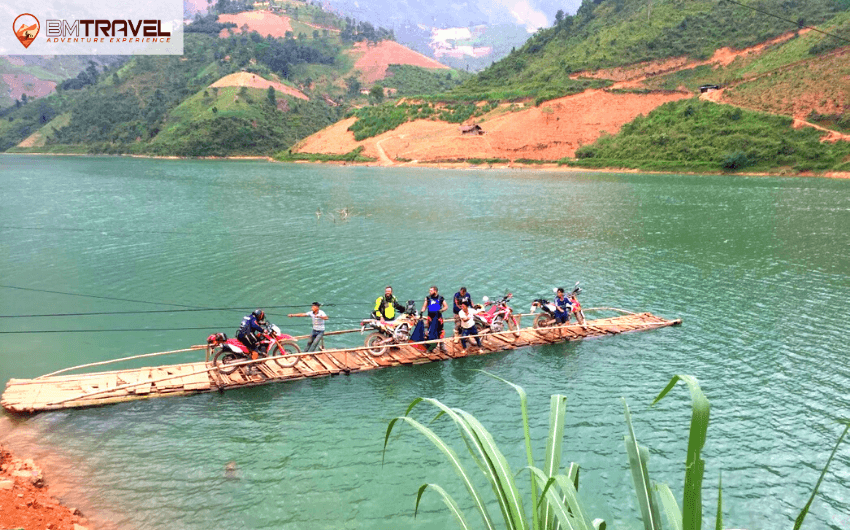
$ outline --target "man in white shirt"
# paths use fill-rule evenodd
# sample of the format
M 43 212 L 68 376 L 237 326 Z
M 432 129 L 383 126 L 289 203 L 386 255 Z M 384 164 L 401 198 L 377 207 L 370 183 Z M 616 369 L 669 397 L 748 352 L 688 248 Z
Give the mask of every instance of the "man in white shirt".
M 312 321 L 312 332 L 310 340 L 308 342 L 306 352 L 312 352 L 317 350 L 325 332 L 325 322 L 329 317 L 320 308 L 321 304 L 318 302 L 313 302 L 312 305 L 311 312 L 307 313 L 288 314 L 288 317 L 311 317 Z
M 462 348 L 465 350 L 467 346 L 467 336 L 474 336 L 478 347 L 481 348 L 481 340 L 478 335 L 473 316 L 473 313 L 470 309 L 469 303 L 464 300 L 461 304 L 461 311 L 459 311 L 458 316 L 461 327 L 461 340 Z

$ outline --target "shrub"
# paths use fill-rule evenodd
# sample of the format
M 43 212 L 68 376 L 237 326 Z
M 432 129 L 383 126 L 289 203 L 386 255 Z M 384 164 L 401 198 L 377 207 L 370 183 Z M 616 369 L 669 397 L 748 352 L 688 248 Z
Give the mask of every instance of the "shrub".
M 749 159 L 746 153 L 740 151 L 736 151 L 725 156 L 721 162 L 721 168 L 725 171 L 734 171 L 742 169 L 750 165 Z

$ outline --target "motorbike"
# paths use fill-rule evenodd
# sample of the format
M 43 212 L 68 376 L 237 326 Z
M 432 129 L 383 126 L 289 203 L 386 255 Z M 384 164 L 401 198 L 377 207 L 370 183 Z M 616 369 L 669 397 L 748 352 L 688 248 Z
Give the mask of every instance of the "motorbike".
M 241 362 L 261 358 L 273 358 L 280 367 L 291 367 L 297 363 L 298 357 L 293 355 L 301 352 L 300 348 L 294 338 L 290 335 L 281 333 L 278 326 L 271 324 L 266 326 L 262 332 L 258 334 L 259 341 L 257 347 L 257 351 L 252 352 L 248 347 L 236 338 L 229 338 L 223 333 L 217 333 L 210 335 L 207 339 L 207 343 L 212 352 L 213 364 L 224 374 L 230 374 L 239 367 L 233 364 Z
M 380 357 L 387 351 L 390 346 L 409 342 L 411 334 L 419 319 L 419 315 L 416 309 L 414 300 L 408 300 L 404 313 L 394 320 L 382 320 L 374 318 L 365 319 L 361 321 L 361 335 L 368 329 L 375 330 L 367 336 L 364 342 L 368 354 L 374 357 Z
M 531 312 L 535 312 L 535 309 L 539 308 L 543 311 L 534 317 L 533 324 L 533 328 L 542 329 L 556 327 L 560 325 L 555 318 L 556 305 L 552 301 L 543 298 L 539 298 L 532 301 Z M 581 290 L 578 281 L 567 297 L 571 304 L 570 312 L 567 316 L 567 324 L 571 314 L 575 314 L 578 324 L 584 324 L 585 317 L 577 297 Z M 557 288 L 552 290 L 557 293 Z
M 479 334 L 488 333 L 499 333 L 505 331 L 516 331 L 518 328 L 518 323 L 508 302 L 512 297 L 512 293 L 508 293 L 495 301 L 490 301 L 486 296 L 482 298 L 483 306 L 479 304 L 475 307 L 476 311 L 473 316 Z
M 572 304 L 572 312 L 576 317 L 577 323 L 581 325 L 585 324 L 586 319 L 580 303 L 577 298 L 577 296 L 582 290 L 579 286 L 579 282 L 576 282 L 574 288 L 569 295 L 569 298 Z

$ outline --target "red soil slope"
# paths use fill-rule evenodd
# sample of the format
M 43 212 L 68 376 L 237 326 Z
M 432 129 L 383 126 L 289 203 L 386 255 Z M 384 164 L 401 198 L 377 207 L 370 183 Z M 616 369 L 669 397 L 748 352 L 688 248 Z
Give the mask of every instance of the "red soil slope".
M 590 91 L 546 102 L 540 106 L 508 113 L 505 107 L 496 110 L 478 121 L 486 133 L 482 136 L 462 136 L 458 124 L 426 120 L 406 123 L 394 130 L 360 142 L 354 140 L 353 133 L 346 130 L 356 119 L 347 119 L 302 141 L 294 150 L 298 152 L 343 154 L 363 145 L 365 155 L 380 160 L 385 164 L 401 159 L 431 162 L 472 158 L 500 158 L 512 160 L 523 158 L 554 161 L 574 154 L 581 145 L 592 143 L 604 133 L 617 133 L 622 125 L 666 102 L 691 97 L 686 93 L 619 94 L 598 90 Z
M 386 77 L 387 68 L 390 64 L 409 65 L 432 69 L 447 69 L 450 68 L 436 61 L 409 49 L 393 41 L 383 41 L 375 46 L 364 42 L 357 43 L 349 53 L 356 58 L 354 69 L 361 71 L 361 81 L 367 84 L 373 83 Z
M 224 77 L 209 86 L 212 87 L 244 86 L 252 88 L 267 89 L 270 85 L 277 91 L 290 96 L 309 101 L 309 97 L 298 90 L 278 82 L 267 80 L 260 76 L 246 72 L 238 72 Z
M 424 120 L 408 123 L 376 137 L 357 142 L 348 128 L 356 119 L 351 118 L 317 133 L 301 142 L 293 151 L 309 153 L 344 154 L 360 146 L 364 147 L 364 155 L 375 158 L 382 164 L 413 163 L 408 161 L 429 163 L 476 158 L 555 160 L 565 157 L 572 157 L 580 146 L 593 143 L 604 134 L 615 134 L 622 126 L 641 114 L 645 115 L 663 103 L 694 96 L 688 92 L 615 93 L 603 90 L 590 90 L 583 93 L 549 101 L 538 107 L 509 113 L 506 105 L 477 120 L 487 134 L 480 136 L 462 136 L 456 124 Z M 728 65 L 738 57 L 761 53 L 770 46 L 784 42 L 793 37 L 793 31 L 744 50 L 718 49 L 708 61 L 694 61 L 687 58 L 675 58 L 632 65 L 614 69 L 579 73 L 574 77 L 593 77 L 615 80 L 613 88 L 644 88 L 641 82 L 654 76 L 694 67 L 701 64 Z M 809 99 L 823 99 L 824 90 L 811 89 L 805 94 L 795 95 L 796 106 L 784 112 L 774 107 L 781 107 L 782 101 L 768 102 L 765 93 L 780 99 L 791 90 L 763 90 L 759 105 L 747 105 L 730 100 L 728 92 L 739 93 L 748 84 L 753 85 L 759 78 L 748 79 L 729 89 L 702 95 L 708 99 L 720 103 L 793 115 L 796 126 L 812 126 L 825 131 L 824 141 L 848 140 L 850 136 L 811 124 L 803 119 L 811 109 L 833 112 L 848 100 L 840 94 L 832 97 L 832 107 L 819 100 L 815 104 Z M 833 72 L 842 65 L 843 50 L 837 50 L 825 56 L 808 62 L 799 68 L 822 69 L 824 74 L 816 73 L 808 76 L 834 80 L 835 76 L 826 75 L 830 67 Z M 803 75 L 784 67 L 789 77 L 799 85 Z M 366 77 L 371 81 L 378 79 L 380 68 L 376 67 Z M 832 92 L 847 90 L 843 84 Z M 384 60 L 383 64 L 394 64 L 394 60 Z
M 236 14 L 227 14 L 219 15 L 218 20 L 219 23 L 231 22 L 236 24 L 237 28 L 226 29 L 222 30 L 219 36 L 223 38 L 227 37 L 232 30 L 235 33 L 240 33 L 243 25 L 248 25 L 248 32 L 257 31 L 261 36 L 284 37 L 287 31 L 292 31 L 292 27 L 289 18 L 266 11 L 249 11 Z
M 2 74 L 3 82 L 10 87 L 10 96 L 13 100 L 20 99 L 23 93 L 27 94 L 27 98 L 36 98 L 45 96 L 53 92 L 56 86 L 55 82 L 40 79 L 30 74 L 20 73 L 10 74 Z

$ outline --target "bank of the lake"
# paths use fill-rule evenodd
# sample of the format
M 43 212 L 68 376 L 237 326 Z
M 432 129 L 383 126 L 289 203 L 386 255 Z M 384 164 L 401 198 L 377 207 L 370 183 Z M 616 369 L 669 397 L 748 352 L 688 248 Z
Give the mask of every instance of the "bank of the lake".
M 473 413 L 488 427 L 516 469 L 526 461 L 514 391 L 474 370 L 486 369 L 527 389 L 536 451 L 542 456 L 550 393 L 568 396 L 564 459 L 582 464 L 581 489 L 592 514 L 619 528 L 641 527 L 622 439 L 625 429 L 621 396 L 630 404 L 639 441 L 651 448 L 650 474 L 680 492 L 690 405 L 685 391 L 650 408 L 649 403 L 676 372 L 696 375 L 713 406 L 707 444 L 704 502 L 715 505 L 717 476 L 723 472 L 724 526 L 755 529 L 789 527 L 807 499 L 848 413 L 845 315 L 850 309 L 850 181 L 830 179 L 515 170 L 461 171 L 428 168 L 287 164 L 239 160 L 163 160 L 120 157 L 15 156 L 2 157 L 0 184 L 2 244 L 0 302 L 0 381 L 38 376 L 67 366 L 196 344 L 214 330 L 232 334 L 244 314 L 259 306 L 288 333 L 305 334 L 310 322 L 284 315 L 305 310 L 314 299 L 325 302 L 329 329 L 354 328 L 389 283 L 401 300 L 421 301 L 432 283 L 446 296 L 466 284 L 475 300 L 512 290 L 518 311 L 555 286 L 581 281 L 583 305 L 621 307 L 684 320 L 681 327 L 416 366 L 226 392 L 8 419 L 0 439 L 16 443 L 72 485 L 61 497 L 93 519 L 116 528 L 364 528 L 437 529 L 455 524 L 438 498 L 425 495 L 418 518 L 412 518 L 417 488 L 424 482 L 437 482 L 464 499 L 455 475 L 439 454 L 405 429 L 380 461 L 386 424 L 418 396 L 433 397 Z M 850 452 L 841 447 L 806 520 L 806 527 L 840 530 L 850 516 Z M 197 360 L 188 352 L 174 362 Z M 441 436 L 453 432 L 437 421 Z
M 402 168 L 426 168 L 448 170 L 507 170 L 564 173 L 623 173 L 668 175 L 671 171 L 650 171 L 627 167 L 585 167 L 578 165 L 571 165 L 553 161 L 519 162 L 515 161 L 481 162 L 456 161 L 438 162 L 423 162 L 415 161 L 380 164 L 375 161 L 321 160 L 282 160 L 269 156 L 192 157 L 166 156 L 135 154 L 105 155 L 74 153 L 7 152 L 2 155 L 37 156 L 125 157 L 158 160 L 206 160 L 261 161 L 298 164 L 314 164 L 334 166 L 353 166 L 383 168 L 389 167 Z M 805 177 L 846 179 L 850 178 L 850 171 L 796 171 L 787 170 L 774 172 L 764 171 L 759 172 L 737 171 L 688 171 L 682 170 L 675 173 L 683 175 L 703 175 L 737 177 L 767 176 L 774 177 Z

